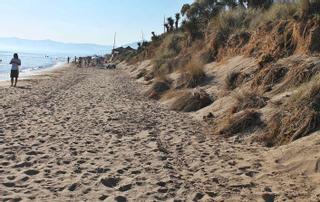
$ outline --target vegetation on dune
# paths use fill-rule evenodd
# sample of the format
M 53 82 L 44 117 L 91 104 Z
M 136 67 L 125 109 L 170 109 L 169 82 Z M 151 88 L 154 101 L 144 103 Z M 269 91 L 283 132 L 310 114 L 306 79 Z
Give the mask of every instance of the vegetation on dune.
M 258 139 L 268 146 L 272 146 L 286 144 L 308 135 L 313 132 L 314 132 L 320 128 L 320 89 L 319 74 L 306 84 L 302 85 L 294 94 L 278 111 L 270 120 L 268 124 L 267 131 L 262 137 Z
M 187 91 L 180 93 L 177 94 L 176 97 L 175 101 L 172 103 L 171 108 L 172 110 L 186 112 L 191 112 L 196 111 L 213 103 L 213 98 L 203 90 L 197 90 L 195 91 Z
M 206 78 L 206 74 L 204 70 L 204 65 L 200 62 L 196 60 L 191 60 L 186 66 L 184 69 L 181 69 L 180 77 L 178 81 L 177 82 L 177 88 L 181 88 L 183 87 L 190 88 L 194 88 L 200 85 L 205 79 Z
M 254 110 L 244 110 L 244 111 L 228 116 L 224 119 L 220 121 L 218 125 L 221 127 L 218 131 L 218 135 L 219 134 L 227 136 L 231 136 L 235 135 L 239 133 L 249 132 L 263 125 L 263 123 L 260 118 L 261 114 Z
M 158 37 L 153 31 L 151 43 L 139 43 L 139 48 L 136 54 L 132 56 L 133 61 L 138 61 L 142 59 L 149 59 L 157 56 L 161 45 L 170 38 L 172 34 L 179 34 L 183 33 L 187 36 L 184 40 L 184 46 L 181 48 L 185 50 L 193 48 L 197 44 L 202 44 L 199 49 L 207 49 L 207 60 L 202 62 L 210 62 L 217 59 L 218 52 L 223 52 L 222 48 L 229 45 L 230 38 L 234 37 L 235 33 L 239 33 L 237 37 L 242 40 L 241 47 L 247 43 L 250 39 L 248 32 L 254 31 L 259 27 L 267 24 L 279 22 L 279 20 L 300 19 L 304 19 L 303 16 L 319 16 L 320 12 L 319 5 L 319 0 L 314 0 L 310 1 L 303 0 L 299 3 L 275 3 L 271 0 L 245 0 L 241 1 L 227 0 L 220 1 L 214 0 L 197 0 L 193 3 L 183 5 L 180 12 L 175 14 L 174 17 L 168 17 L 164 25 L 166 32 Z M 288 36 L 286 34 L 293 31 L 289 29 L 284 33 L 283 39 L 279 40 L 278 46 L 283 44 L 288 46 Z M 289 45 L 292 50 L 294 50 L 294 45 Z M 206 43 L 211 44 L 209 48 L 208 45 L 202 46 Z M 169 58 L 175 57 L 169 54 Z M 308 2 L 309 7 L 305 5 Z M 252 44 L 253 47 L 258 44 Z M 271 28 L 266 26 L 265 29 Z M 258 50 L 250 50 L 254 52 Z
M 312 78 L 319 73 L 319 66 L 317 62 L 290 61 L 284 64 L 279 62 L 280 59 L 297 54 L 315 55 L 320 53 L 320 0 L 301 0 L 295 3 L 289 2 L 276 3 L 272 0 L 196 0 L 192 3 L 183 5 L 179 13 L 167 18 L 164 24 L 165 33 L 158 35 L 152 31 L 152 41 L 140 43 L 137 51 L 127 60 L 132 63 L 150 58 L 153 67 L 151 71 L 141 70 L 137 76 L 146 80 L 154 80 L 153 85 L 147 93 L 149 97 L 159 99 L 164 96 L 174 100 L 171 109 L 186 112 L 198 110 L 212 103 L 212 96 L 201 90 L 208 78 L 204 68 L 206 64 L 214 61 L 221 62 L 226 58 L 241 55 L 256 58 L 257 64 L 249 72 L 237 69 L 224 74 L 224 80 L 221 85 L 229 93 L 221 93 L 223 97 L 229 94 L 235 102 L 228 112 L 212 122 L 216 132 L 228 136 L 252 131 L 259 127 L 266 125 L 263 129 L 266 133 L 257 138 L 269 146 L 284 144 L 309 134 L 320 127 L 320 117 L 318 108 L 320 85 Z M 260 119 L 262 108 L 267 107 L 268 97 L 296 88 L 300 88 L 287 102 L 279 104 L 278 113 L 264 123 Z M 172 82 L 166 77 L 173 72 L 177 72 L 179 76 Z M 201 88 L 195 90 L 189 88 Z
M 232 109 L 232 113 L 236 113 L 247 109 L 259 109 L 265 107 L 267 104 L 268 98 L 265 97 L 256 92 L 252 91 L 241 91 L 243 92 L 236 93 L 234 96 L 236 100 L 236 102 L 233 108 Z
M 163 94 L 170 89 L 170 80 L 164 77 L 162 78 L 160 77 L 156 79 L 156 80 L 150 88 L 146 93 L 146 96 L 152 99 L 160 99 Z
M 228 90 L 233 90 L 240 86 L 249 79 L 249 75 L 246 74 L 238 71 L 231 71 L 226 77 L 224 82 L 225 88 Z

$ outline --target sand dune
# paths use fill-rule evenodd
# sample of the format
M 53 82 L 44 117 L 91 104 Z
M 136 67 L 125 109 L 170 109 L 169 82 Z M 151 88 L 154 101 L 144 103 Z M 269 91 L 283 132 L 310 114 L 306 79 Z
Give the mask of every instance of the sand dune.
M 314 177 L 319 175 L 319 162 L 296 157 L 301 154 L 294 152 L 296 148 L 301 148 L 307 140 L 300 140 L 297 147 L 283 147 L 270 150 L 261 146 L 235 142 L 231 139 L 223 139 L 212 135 L 207 125 L 194 119 L 188 114 L 172 112 L 155 102 L 147 100 L 142 94 L 144 87 L 131 80 L 123 70 L 110 71 L 94 69 L 78 69 L 68 67 L 49 75 L 44 79 L 37 78 L 20 83 L 20 88 L 0 87 L 0 200 L 5 201 L 135 201 L 271 201 L 275 200 L 280 201 L 292 200 L 299 201 L 317 201 L 320 196 L 319 183 Z M 307 160 L 310 166 L 318 169 L 311 170 L 307 167 L 299 166 L 299 173 L 295 172 L 293 162 L 300 161 L 299 165 Z M 315 159 L 319 153 L 320 149 L 318 146 L 306 155 Z

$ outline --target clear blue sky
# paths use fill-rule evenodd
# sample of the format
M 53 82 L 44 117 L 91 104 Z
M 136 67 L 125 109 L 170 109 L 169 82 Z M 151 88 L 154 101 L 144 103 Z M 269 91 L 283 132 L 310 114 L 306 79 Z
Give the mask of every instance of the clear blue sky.
M 183 4 L 193 2 L 193 0 L 0 0 L 0 37 L 16 37 L 30 39 L 48 39 L 66 42 L 72 42 L 106 44 L 112 44 L 114 32 L 117 32 L 117 45 L 133 42 L 140 40 L 142 29 L 145 35 L 145 38 L 149 38 L 151 30 L 157 33 L 164 31 L 162 26 L 164 15 L 167 17 L 178 12 Z

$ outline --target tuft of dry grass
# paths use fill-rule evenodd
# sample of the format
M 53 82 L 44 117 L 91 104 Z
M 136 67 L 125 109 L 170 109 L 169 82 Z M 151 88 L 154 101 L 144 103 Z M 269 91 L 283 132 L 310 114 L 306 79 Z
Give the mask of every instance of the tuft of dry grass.
M 291 88 L 296 87 L 297 87 L 302 84 L 310 81 L 314 76 L 315 75 L 320 72 L 320 63 L 313 63 L 315 62 L 309 63 L 304 63 L 303 61 L 298 64 L 290 68 L 285 77 L 283 82 L 278 90 L 279 91 L 284 91 Z
M 299 5 L 295 3 L 275 3 L 268 9 L 262 12 L 261 10 L 260 13 L 256 18 L 252 18 L 252 20 L 250 24 L 250 27 L 253 28 L 253 29 L 269 22 L 272 22 L 280 20 L 287 20 L 292 18 L 298 13 L 299 9 Z
M 231 71 L 226 77 L 224 83 L 225 81 L 225 88 L 228 90 L 233 90 L 240 86 L 243 82 L 247 81 L 247 80 L 249 77 L 249 75 L 242 73 L 238 71 Z
M 198 90 L 196 91 L 184 91 L 186 92 L 176 94 L 176 99 L 172 104 L 170 108 L 171 109 L 176 111 L 189 112 L 196 111 L 209 105 L 213 103 L 213 100 L 211 96 L 207 94 L 204 90 Z
M 239 77 L 241 73 L 237 71 L 233 71 L 231 72 L 227 75 L 227 76 L 225 80 L 225 86 L 227 90 L 233 90 L 237 87 L 237 83 L 238 77 Z
M 262 69 L 254 79 L 251 85 L 254 88 L 259 88 L 263 90 L 263 92 L 272 90 L 273 87 L 277 84 L 281 82 L 284 78 L 288 71 L 287 67 L 280 65 L 273 65 L 266 68 Z
M 318 75 L 308 83 L 298 88 L 298 89 L 284 105 L 282 108 L 278 109 L 278 113 L 273 116 L 268 123 L 268 129 L 264 135 L 257 140 L 264 142 L 268 146 L 283 145 L 291 142 L 308 135 L 314 132 L 320 128 L 320 76 Z
M 136 79 L 139 79 L 146 76 L 148 73 L 149 72 L 145 69 L 141 69 L 143 70 L 140 70 L 138 74 L 136 75 Z
M 252 20 L 258 16 L 260 11 L 255 9 L 250 9 L 238 8 L 236 9 L 221 11 L 217 17 L 213 18 L 211 22 L 209 24 L 209 31 L 214 32 L 220 33 L 225 36 L 227 36 L 236 31 L 242 31 L 247 30 L 250 26 Z
M 235 113 L 248 109 L 260 109 L 267 105 L 268 98 L 264 97 L 258 93 L 254 91 L 242 91 L 233 95 L 236 100 L 236 102 L 234 106 L 231 111 L 233 112 L 231 113 Z
M 224 135 L 229 137 L 237 134 L 247 132 L 254 129 L 258 126 L 260 126 L 263 124 L 260 118 L 260 113 L 254 110 L 245 110 L 227 117 L 218 124 L 222 127 L 218 130 L 218 134 Z
M 183 32 L 180 32 L 176 33 L 171 33 L 166 35 L 163 39 L 160 46 L 158 47 L 152 62 L 153 62 L 153 71 L 156 75 L 160 73 L 161 74 L 162 73 L 167 74 L 173 71 L 176 67 L 174 67 L 174 63 L 172 63 L 172 61 L 181 51 L 184 46 L 184 44 L 186 40 L 186 36 Z
M 273 61 L 273 58 L 271 54 L 270 53 L 266 54 L 262 55 L 262 56 L 259 62 L 258 63 L 260 67 L 261 68 L 265 66 L 267 64 Z
M 163 94 L 170 89 L 170 83 L 171 83 L 168 79 L 164 78 L 157 78 L 153 84 L 152 85 L 150 89 L 145 93 L 147 97 L 151 98 L 152 99 L 160 99 Z
M 190 88 L 194 88 L 200 85 L 206 78 L 206 74 L 204 70 L 204 64 L 197 60 L 191 60 L 187 65 L 185 69 L 183 70 L 181 70 L 181 76 L 177 82 L 177 88 L 181 88 L 183 87 Z

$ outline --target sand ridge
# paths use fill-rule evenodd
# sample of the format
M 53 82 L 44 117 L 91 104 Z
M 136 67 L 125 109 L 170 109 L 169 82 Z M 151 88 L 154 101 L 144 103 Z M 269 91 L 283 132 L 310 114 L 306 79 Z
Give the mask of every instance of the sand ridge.
M 25 81 L 20 88 L 0 87 L 0 94 L 0 200 L 11 201 L 126 201 L 261 201 L 273 199 L 282 200 L 305 200 L 317 197 L 313 186 L 306 177 L 293 176 L 272 169 L 275 162 L 265 160 L 269 150 L 258 145 L 249 145 L 211 135 L 208 124 L 192 119 L 190 115 L 170 111 L 157 103 L 146 99 L 142 94 L 143 87 L 128 78 L 127 74 L 122 70 L 80 69 L 69 67 L 62 70 L 54 76 L 45 80 L 36 80 Z

